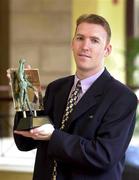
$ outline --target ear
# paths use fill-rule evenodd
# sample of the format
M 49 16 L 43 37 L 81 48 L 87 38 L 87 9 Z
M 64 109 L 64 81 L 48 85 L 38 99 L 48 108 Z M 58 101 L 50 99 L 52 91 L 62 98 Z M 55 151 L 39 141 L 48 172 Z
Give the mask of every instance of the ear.
M 111 44 L 107 44 L 105 48 L 104 56 L 107 57 L 109 54 L 110 56 L 110 54 L 112 50 L 112 45 Z
M 71 42 L 71 48 L 73 51 L 73 45 L 74 41 L 73 43 L 74 39 L 74 36 Z

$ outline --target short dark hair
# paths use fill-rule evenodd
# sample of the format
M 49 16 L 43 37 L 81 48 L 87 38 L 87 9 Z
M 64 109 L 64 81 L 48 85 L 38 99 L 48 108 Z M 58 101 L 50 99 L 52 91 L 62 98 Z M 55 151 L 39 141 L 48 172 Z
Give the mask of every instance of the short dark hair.
M 111 36 L 111 29 L 109 24 L 106 20 L 106 19 L 101 16 L 94 14 L 84 14 L 80 16 L 79 17 L 76 22 L 76 30 L 77 28 L 81 23 L 85 22 L 95 24 L 101 25 L 105 30 L 107 34 L 107 42 L 110 42 Z

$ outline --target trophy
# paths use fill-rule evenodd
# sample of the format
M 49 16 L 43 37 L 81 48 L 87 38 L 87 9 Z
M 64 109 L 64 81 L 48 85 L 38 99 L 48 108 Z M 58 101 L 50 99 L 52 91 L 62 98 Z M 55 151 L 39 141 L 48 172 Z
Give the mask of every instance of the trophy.
M 14 107 L 16 112 L 21 112 L 22 114 L 21 118 L 20 118 L 16 128 L 16 130 L 29 130 L 32 128 L 34 128 L 40 126 L 44 124 L 51 123 L 49 117 L 47 116 L 42 116 L 40 115 L 44 108 L 43 105 L 43 100 L 42 95 L 38 69 L 25 69 L 25 64 L 26 60 L 24 59 L 20 59 L 19 61 L 19 65 L 18 69 L 10 69 L 10 77 L 13 101 L 14 103 Z

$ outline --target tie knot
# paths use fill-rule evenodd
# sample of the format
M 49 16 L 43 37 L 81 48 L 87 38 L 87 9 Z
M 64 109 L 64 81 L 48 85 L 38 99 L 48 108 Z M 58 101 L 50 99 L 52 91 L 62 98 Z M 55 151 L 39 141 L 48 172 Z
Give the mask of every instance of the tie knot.
M 81 89 L 81 83 L 79 79 L 78 82 L 76 84 L 76 88 L 74 89 Z

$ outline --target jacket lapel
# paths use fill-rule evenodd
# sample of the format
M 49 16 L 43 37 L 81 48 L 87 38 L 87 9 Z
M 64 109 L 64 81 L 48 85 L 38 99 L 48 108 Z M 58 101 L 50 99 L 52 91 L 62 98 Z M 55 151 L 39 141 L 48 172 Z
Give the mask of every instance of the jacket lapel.
M 72 114 L 72 116 L 68 125 L 69 127 L 71 123 L 84 113 L 91 107 L 95 105 L 97 102 L 97 98 L 98 96 L 102 96 L 104 91 L 106 88 L 109 80 L 111 80 L 111 77 L 107 70 L 105 69 L 101 76 L 99 77 L 87 91 L 83 96 L 79 102 L 77 104 Z

